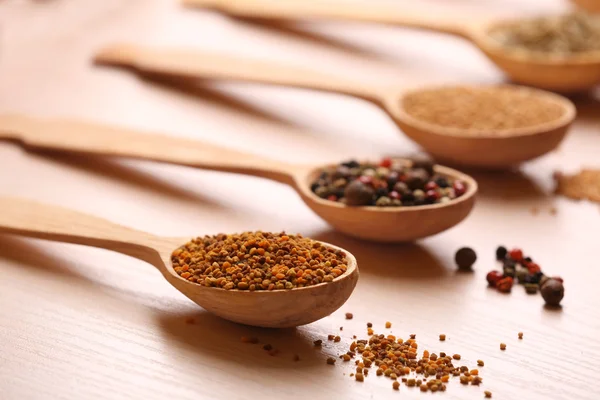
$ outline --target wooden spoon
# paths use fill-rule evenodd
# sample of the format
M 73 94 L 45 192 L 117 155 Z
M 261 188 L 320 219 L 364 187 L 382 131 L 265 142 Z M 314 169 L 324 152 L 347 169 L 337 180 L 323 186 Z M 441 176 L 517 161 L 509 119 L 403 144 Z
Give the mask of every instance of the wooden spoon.
M 555 121 L 527 128 L 518 129 L 498 135 L 473 134 L 426 123 L 412 117 L 402 108 L 404 92 L 400 89 L 392 87 L 381 87 L 345 80 L 337 76 L 266 62 L 186 50 L 152 48 L 130 45 L 115 45 L 104 49 L 96 57 L 96 63 L 127 67 L 146 73 L 161 74 L 194 78 L 225 79 L 305 88 L 347 94 L 373 102 L 389 114 L 403 132 L 422 146 L 438 160 L 468 166 L 490 168 L 505 168 L 540 156 L 556 148 L 564 137 L 576 114 L 575 106 L 565 97 L 539 90 L 514 86 L 515 90 L 525 91 L 565 108 L 563 115 Z
M 69 120 L 44 120 L 18 116 L 0 116 L 0 138 L 17 140 L 29 148 L 110 156 L 117 156 L 156 161 L 214 170 L 258 176 L 290 185 L 297 191 L 303 200 L 313 211 L 339 231 L 358 238 L 384 242 L 399 242 L 410 241 L 436 234 L 454 226 L 463 220 L 471 211 L 478 184 L 469 176 L 452 169 L 440 166 L 435 167 L 436 172 L 447 177 L 464 181 L 468 191 L 462 196 L 447 203 L 408 207 L 349 207 L 337 202 L 321 199 L 310 190 L 310 186 L 320 173 L 322 166 L 302 166 L 271 160 L 202 142 L 158 135 L 144 134 L 129 130 Z
M 345 303 L 351 294 L 357 282 L 359 274 L 355 257 L 345 250 L 348 268 L 346 272 L 331 282 L 291 290 L 253 291 L 227 290 L 199 285 L 182 278 L 173 270 L 171 263 L 171 253 L 176 249 L 190 240 L 186 238 L 163 238 L 117 225 L 102 219 L 67 209 L 15 198 L 0 198 L 0 233 L 7 233 L 48 240 L 92 246 L 114 251 L 134 257 L 152 264 L 161 272 L 165 279 L 186 296 L 208 311 L 228 320 L 253 326 L 283 328 L 308 324 L 331 314 Z M 322 244 L 336 249 L 340 248 L 326 243 Z
M 554 59 L 541 59 L 526 53 L 508 51 L 489 36 L 489 32 L 496 27 L 519 20 L 473 21 L 471 17 L 451 21 L 438 13 L 433 9 L 428 13 L 404 9 L 394 6 L 376 5 L 364 3 L 360 4 L 350 2 L 342 4 L 338 2 L 319 2 L 300 0 L 274 1 L 270 0 L 183 0 L 184 5 L 211 8 L 238 17 L 249 18 L 283 20 L 303 18 L 373 22 L 425 29 L 457 35 L 471 41 L 483 51 L 492 61 L 517 83 L 562 92 L 569 92 L 586 90 L 600 83 L 600 55 L 589 57 L 577 57 Z

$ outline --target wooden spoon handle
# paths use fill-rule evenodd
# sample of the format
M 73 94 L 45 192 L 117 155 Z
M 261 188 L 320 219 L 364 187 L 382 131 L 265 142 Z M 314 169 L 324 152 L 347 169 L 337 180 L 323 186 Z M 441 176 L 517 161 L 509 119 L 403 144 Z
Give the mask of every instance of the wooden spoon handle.
M 17 115 L 0 115 L 0 138 L 19 140 L 28 147 L 36 149 L 132 158 L 163 162 L 200 168 L 258 176 L 293 185 L 294 166 L 199 141 L 160 135 L 140 133 L 132 130 L 73 120 L 61 119 L 40 119 Z
M 56 206 L 47 205 L 24 199 L 6 197 L 8 198 L 0 198 L 0 233 L 9 233 L 29 237 L 61 242 L 79 244 L 107 249 L 130 255 L 148 261 L 148 256 L 155 251 L 146 246 L 157 238 L 146 233 L 133 230 L 107 221 L 102 219 Z
M 162 48 L 156 48 L 124 44 L 116 44 L 103 49 L 95 56 L 95 62 L 99 64 L 134 68 L 141 72 L 189 78 L 197 78 L 242 81 L 292 87 L 305 88 L 350 95 L 376 102 L 380 101 L 380 96 L 378 88 L 366 86 L 360 83 L 343 79 L 337 76 L 271 62 L 264 62 L 256 60 L 186 49 Z
M 349 2 L 343 3 L 331 1 L 283 0 L 182 0 L 183 4 L 189 6 L 211 8 L 237 17 L 279 20 L 284 20 L 304 18 L 315 19 L 344 20 L 398 25 L 431 30 L 468 37 L 469 33 L 467 25 L 455 20 L 450 21 L 448 17 L 433 9 L 428 14 L 396 6 L 390 6 L 382 4 L 374 5 L 367 2 L 360 4 Z

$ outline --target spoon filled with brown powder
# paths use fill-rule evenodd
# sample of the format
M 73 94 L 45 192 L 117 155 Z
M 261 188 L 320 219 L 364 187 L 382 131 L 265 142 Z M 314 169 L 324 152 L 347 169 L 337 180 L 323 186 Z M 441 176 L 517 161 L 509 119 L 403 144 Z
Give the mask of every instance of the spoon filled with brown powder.
M 576 113 L 574 105 L 566 98 L 549 92 L 511 85 L 493 86 L 423 87 L 408 92 L 403 88 L 366 84 L 314 71 L 269 62 L 182 49 L 157 48 L 123 44 L 107 47 L 96 56 L 96 62 L 103 65 L 126 67 L 145 73 L 193 78 L 242 81 L 275 85 L 297 87 L 346 94 L 370 101 L 381 107 L 408 136 L 439 160 L 467 166 L 491 168 L 504 168 L 538 157 L 556 148 L 564 137 Z

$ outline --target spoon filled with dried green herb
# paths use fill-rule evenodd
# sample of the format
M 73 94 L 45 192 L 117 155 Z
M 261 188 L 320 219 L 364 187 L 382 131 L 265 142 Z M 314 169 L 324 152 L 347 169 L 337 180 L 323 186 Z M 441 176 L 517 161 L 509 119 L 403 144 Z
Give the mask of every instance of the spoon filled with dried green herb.
M 5 115 L 0 117 L 0 138 L 12 139 L 28 148 L 103 156 L 124 157 L 176 164 L 193 167 L 262 177 L 289 185 L 294 188 L 308 206 L 318 215 L 339 231 L 358 238 L 384 242 L 405 242 L 437 234 L 460 223 L 472 210 L 478 185 L 471 177 L 456 170 L 420 160 L 385 159 L 374 163 L 353 161 L 349 164 L 333 166 L 295 165 L 229 149 L 198 141 L 154 134 L 145 134 L 126 129 L 72 120 L 54 120 Z
M 208 311 L 225 319 L 253 326 L 284 328 L 308 324 L 331 314 L 345 303 L 351 294 L 358 280 L 358 266 L 353 255 L 338 247 L 298 235 L 288 235 L 284 233 L 250 232 L 204 236 L 192 239 L 159 237 L 124 227 L 96 217 L 59 207 L 16 198 L 0 198 L 0 232 L 48 240 L 102 248 L 134 257 L 155 266 L 168 282 L 190 299 Z
M 440 161 L 473 167 L 494 168 L 507 168 L 543 155 L 556 148 L 565 136 L 576 114 L 575 108 L 571 101 L 559 95 L 541 90 L 513 85 L 430 87 L 420 87 L 409 90 L 392 85 L 370 85 L 315 71 L 269 62 L 182 49 L 157 48 L 131 45 L 113 45 L 102 50 L 96 57 L 98 64 L 131 68 L 143 73 L 205 79 L 243 81 L 265 84 L 304 88 L 349 95 L 372 102 L 380 107 L 389 115 L 402 131 Z
M 342 5 L 335 1 L 311 2 L 300 0 L 275 1 L 267 0 L 183 0 L 185 5 L 214 9 L 234 16 L 267 20 L 319 19 L 360 21 L 412 27 L 457 35 L 473 42 L 499 67 L 516 82 L 527 85 L 562 92 L 567 92 L 587 90 L 600 83 L 600 17 L 581 13 L 525 19 L 480 21 L 474 21 L 472 16 L 451 20 L 432 9 L 429 13 L 391 5 L 347 2 Z

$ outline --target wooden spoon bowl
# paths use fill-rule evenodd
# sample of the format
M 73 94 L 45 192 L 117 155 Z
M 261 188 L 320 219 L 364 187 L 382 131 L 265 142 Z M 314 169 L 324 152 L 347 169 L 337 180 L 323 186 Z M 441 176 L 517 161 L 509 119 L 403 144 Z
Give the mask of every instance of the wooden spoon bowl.
M 574 104 L 564 97 L 548 92 L 510 85 L 516 91 L 525 91 L 542 99 L 560 105 L 564 110 L 562 117 L 549 123 L 492 135 L 482 133 L 478 134 L 443 128 L 417 120 L 406 113 L 402 107 L 402 99 L 407 93 L 400 87 L 384 87 L 368 85 L 317 72 L 249 59 L 180 49 L 164 49 L 121 44 L 108 47 L 98 53 L 95 60 L 99 64 L 131 68 L 141 72 L 191 78 L 214 79 L 225 79 L 313 89 L 350 95 L 367 100 L 381 107 L 409 137 L 438 159 L 472 167 L 495 168 L 507 168 L 540 156 L 556 148 L 566 134 L 576 114 Z M 421 88 L 417 90 L 429 90 L 432 88 Z
M 486 55 L 486 56 L 509 76 L 514 82 L 561 93 L 569 93 L 586 91 L 600 83 L 600 52 L 591 52 L 580 55 L 574 55 L 567 57 L 541 57 L 534 53 L 508 49 L 496 41 L 490 36 L 490 32 L 495 29 L 518 22 L 518 20 L 508 20 L 473 26 L 465 33 Z
M 390 93 L 386 101 L 386 107 L 399 127 L 406 135 L 425 148 L 436 160 L 450 164 L 489 169 L 500 169 L 539 157 L 557 148 L 567 134 L 576 114 L 576 108 L 570 100 L 550 92 L 521 86 L 506 85 L 502 87 L 518 94 L 525 94 L 559 107 L 563 111 L 560 117 L 549 122 L 532 126 L 501 131 L 487 130 L 468 130 L 457 128 L 450 128 L 420 120 L 410 115 L 402 106 L 404 97 L 421 89 L 404 92 L 399 99 L 398 94 Z
M 467 185 L 467 192 L 457 199 L 441 204 L 406 207 L 352 207 L 319 198 L 310 190 L 310 186 L 323 167 L 315 166 L 292 165 L 221 147 L 208 143 L 154 134 L 140 133 L 130 130 L 71 120 L 45 120 L 13 115 L 0 116 L 0 138 L 13 139 L 29 148 L 95 155 L 124 157 L 164 162 L 199 168 L 256 176 L 274 180 L 292 186 L 311 209 L 335 228 L 349 235 L 368 240 L 387 242 L 402 242 L 414 240 L 439 233 L 461 222 L 469 213 L 474 205 L 477 183 L 469 176 L 452 169 L 436 165 L 436 171 L 452 179 L 460 179 Z
M 476 181 L 469 176 L 453 169 L 437 165 L 434 168 L 437 173 L 452 180 L 461 180 L 467 185 L 467 192 L 462 196 L 447 203 L 442 203 L 429 205 L 402 207 L 378 207 L 374 206 L 358 207 L 353 207 L 320 198 L 310 190 L 310 186 L 322 172 L 322 167 L 314 168 L 307 173 L 301 172 L 295 176 L 297 190 L 306 204 L 318 215 L 325 220 L 337 230 L 351 236 L 370 241 L 385 242 L 403 242 L 412 241 L 434 235 L 453 227 L 463 221 L 469 214 L 473 208 L 478 187 Z
M 255 291 L 228 290 L 200 285 L 181 278 L 172 268 L 171 255 L 174 250 L 189 240 L 181 238 L 162 238 L 120 226 L 101 219 L 70 210 L 21 199 L 11 198 L 0 198 L 0 232 L 55 241 L 93 246 L 119 252 L 145 261 L 155 266 L 169 283 L 194 302 L 210 312 L 231 321 L 254 326 L 278 328 L 293 327 L 313 322 L 331 314 L 344 304 L 351 294 L 357 282 L 359 274 L 355 257 L 350 253 L 333 245 L 321 242 L 326 246 L 346 252 L 347 272 L 328 283 L 323 283 L 312 286 L 287 290 Z

